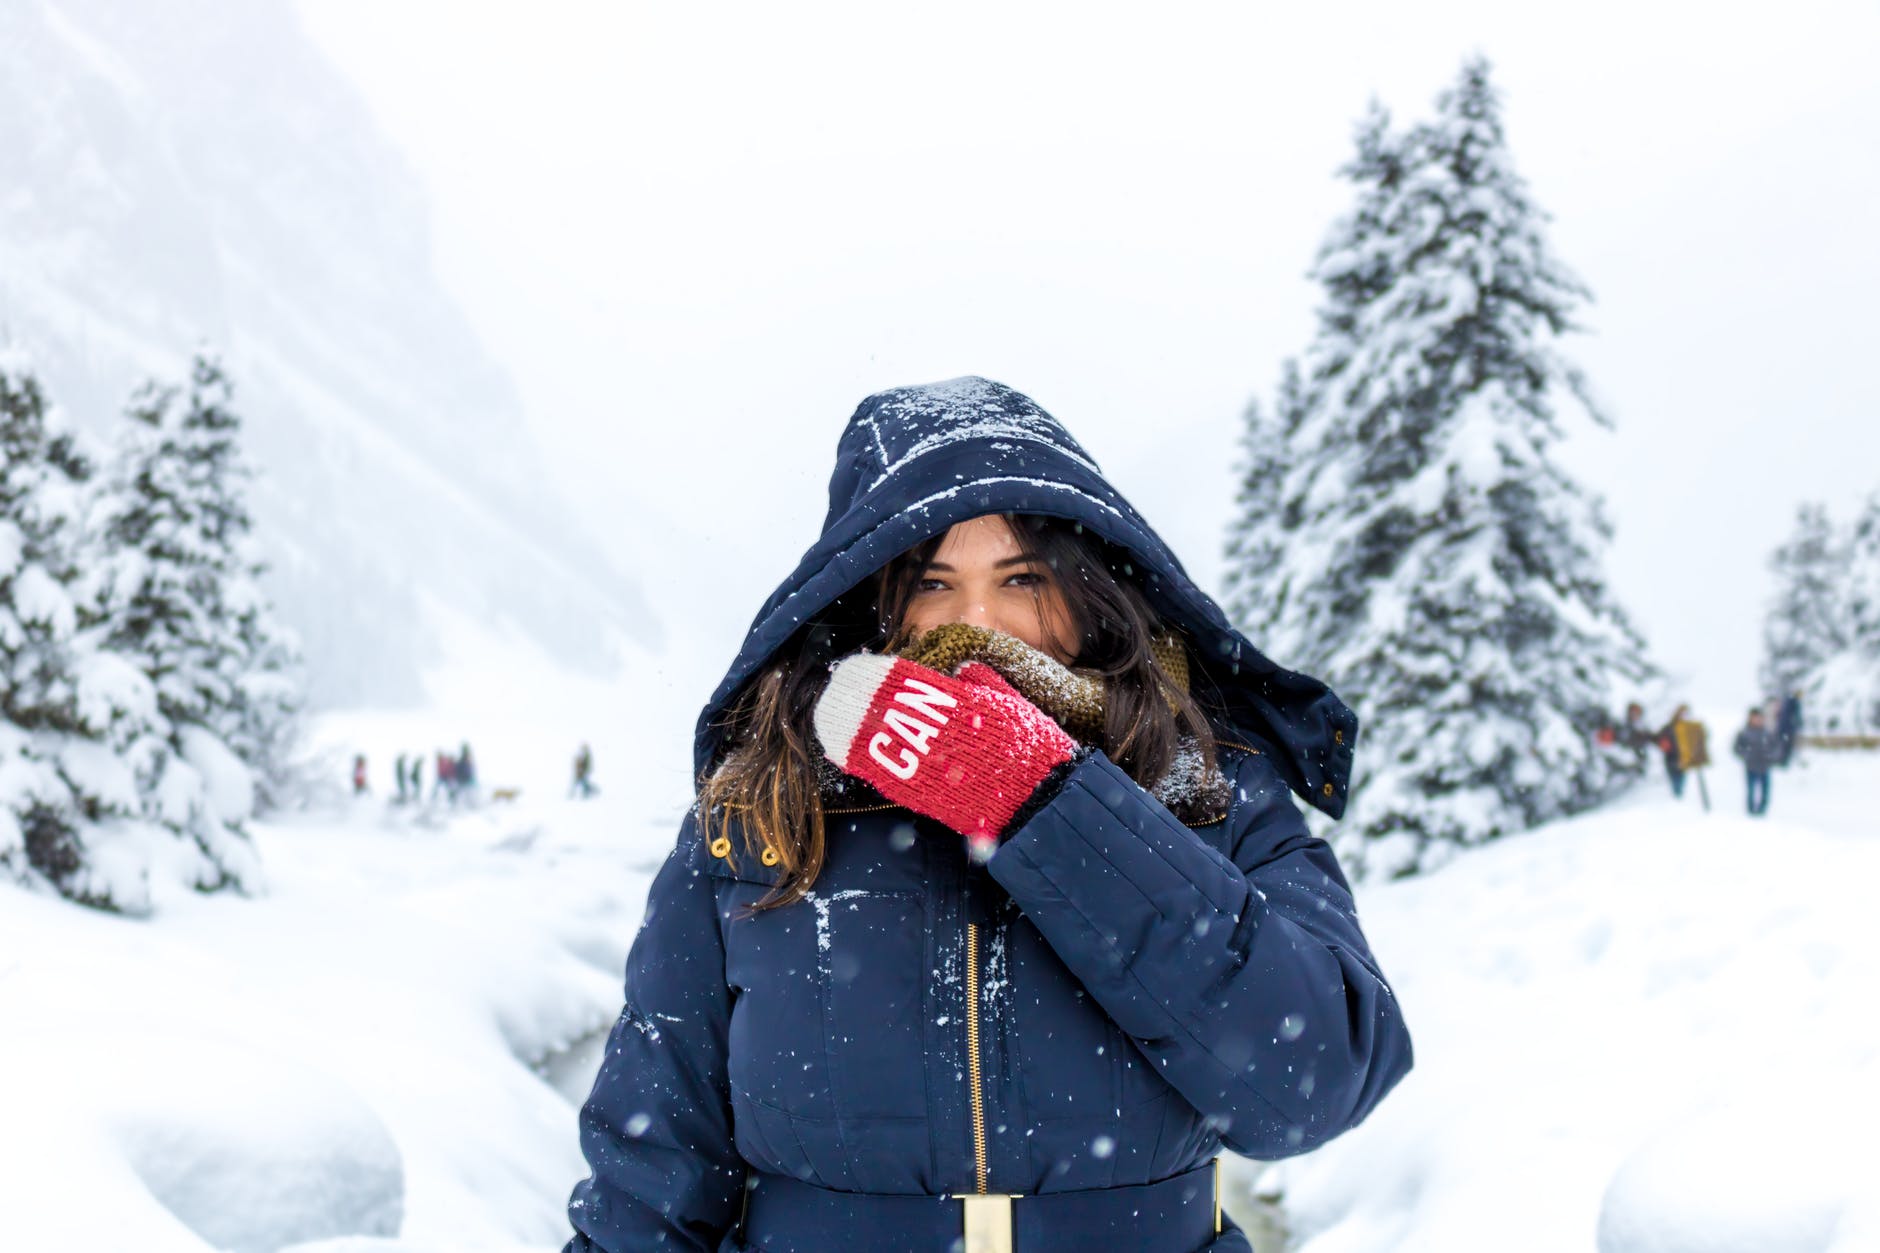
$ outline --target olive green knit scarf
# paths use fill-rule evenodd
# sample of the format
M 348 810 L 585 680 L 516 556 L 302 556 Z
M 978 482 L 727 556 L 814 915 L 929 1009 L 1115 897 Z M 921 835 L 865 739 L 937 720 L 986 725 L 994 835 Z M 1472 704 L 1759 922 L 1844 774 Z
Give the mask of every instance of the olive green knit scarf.
M 1086 744 L 1102 739 L 1105 717 L 1105 691 L 1101 675 L 1093 670 L 1072 670 L 1013 636 L 962 623 L 952 623 L 933 628 L 899 650 L 899 656 L 950 675 L 965 661 L 978 660 L 993 667 L 1024 696 L 1058 722 L 1073 737 Z M 1151 651 L 1173 684 L 1186 693 L 1189 678 L 1186 650 L 1174 635 L 1159 635 L 1151 642 Z

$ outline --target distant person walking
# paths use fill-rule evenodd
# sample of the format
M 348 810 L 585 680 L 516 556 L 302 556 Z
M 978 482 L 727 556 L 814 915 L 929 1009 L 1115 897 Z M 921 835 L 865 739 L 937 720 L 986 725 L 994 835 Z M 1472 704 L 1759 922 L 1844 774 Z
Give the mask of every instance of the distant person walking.
M 455 761 L 446 750 L 437 750 L 432 798 L 434 802 L 441 792 L 454 807 L 456 801 L 455 770 Z
M 595 791 L 592 781 L 593 760 L 591 750 L 588 744 L 582 743 L 573 760 L 573 777 L 570 790 L 570 797 L 591 798 Z
M 1656 742 L 1663 756 L 1668 780 L 1674 797 L 1682 797 L 1686 772 L 1685 759 L 1679 733 L 1681 724 L 1685 723 L 1688 706 L 1679 704 L 1669 722 L 1657 733 Z
M 1673 794 L 1681 796 L 1684 778 L 1691 773 L 1696 773 L 1699 797 L 1705 813 L 1711 809 L 1703 772 L 1710 764 L 1707 745 L 1707 729 L 1703 723 L 1687 717 L 1688 706 L 1680 705 L 1674 713 L 1671 722 L 1666 729 L 1669 733 L 1670 752 L 1676 755 L 1676 773 L 1673 777 Z
M 1781 747 L 1778 734 L 1766 726 L 1763 710 L 1753 707 L 1749 710 L 1746 725 L 1735 735 L 1732 752 L 1743 761 L 1747 778 L 1747 812 L 1753 816 L 1765 814 L 1768 806 L 1771 767 L 1780 760 Z
M 402 805 L 408 801 L 408 787 L 407 756 L 401 752 L 395 759 L 395 774 L 396 792 L 395 803 Z
M 1783 698 L 1776 718 L 1775 733 L 1779 749 L 1776 763 L 1785 768 L 1789 766 L 1802 723 L 1801 691 L 1795 689 Z
M 460 753 L 454 764 L 454 795 L 461 796 L 466 804 L 474 804 L 476 800 L 475 790 L 477 782 L 476 768 L 470 745 L 466 742 L 461 745 Z
M 1654 732 L 1645 724 L 1643 707 L 1637 702 L 1632 702 L 1627 705 L 1623 725 L 1618 729 L 1617 739 L 1620 746 L 1632 753 L 1636 763 L 1634 773 L 1643 774 L 1650 751 L 1654 745 L 1655 739 Z
M 368 790 L 367 758 L 362 753 L 354 757 L 352 776 L 353 791 L 355 796 L 367 794 Z

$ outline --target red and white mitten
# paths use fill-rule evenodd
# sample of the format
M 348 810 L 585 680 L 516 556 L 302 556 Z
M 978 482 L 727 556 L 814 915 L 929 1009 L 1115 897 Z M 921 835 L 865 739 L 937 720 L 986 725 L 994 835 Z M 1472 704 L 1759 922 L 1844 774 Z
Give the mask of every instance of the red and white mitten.
M 989 856 L 1011 820 L 1055 768 L 1072 759 L 1078 744 L 1052 718 L 1023 697 L 993 667 L 974 661 L 963 664 L 955 677 L 893 656 L 859 653 L 839 661 L 814 711 L 814 725 L 827 757 L 847 773 L 868 783 L 890 801 L 936 819 L 968 838 L 980 859 Z

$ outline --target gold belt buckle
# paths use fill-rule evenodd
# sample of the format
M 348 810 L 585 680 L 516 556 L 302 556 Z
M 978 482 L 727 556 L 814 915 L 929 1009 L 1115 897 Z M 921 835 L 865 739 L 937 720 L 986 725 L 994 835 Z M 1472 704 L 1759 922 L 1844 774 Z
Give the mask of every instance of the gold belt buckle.
M 963 1203 L 964 1223 L 964 1253 L 1014 1253 L 1013 1204 L 1019 1194 L 969 1194 L 956 1197 Z
M 1013 1218 L 1013 1202 L 1023 1194 L 965 1194 L 954 1197 L 963 1204 L 964 1228 L 963 1253 L 1015 1253 Z M 1223 1229 L 1220 1185 L 1221 1173 L 1221 1159 L 1218 1155 L 1213 1161 L 1213 1189 L 1214 1231 L 1219 1235 Z

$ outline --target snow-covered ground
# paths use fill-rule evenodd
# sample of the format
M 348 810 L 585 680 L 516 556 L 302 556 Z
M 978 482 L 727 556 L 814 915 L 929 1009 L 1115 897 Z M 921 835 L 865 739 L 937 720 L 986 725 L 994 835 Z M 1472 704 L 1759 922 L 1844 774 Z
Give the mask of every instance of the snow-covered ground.
M 474 727 L 487 785 L 523 784 L 520 800 L 423 822 L 383 801 L 390 746 L 435 747 L 443 726 L 363 716 L 326 722 L 325 743 L 370 747 L 379 797 L 256 829 L 270 887 L 264 899 L 172 899 L 151 922 L 125 922 L 0 885 L 0 1249 L 366 1253 L 512 1253 L 558 1247 L 567 1188 L 583 1173 L 573 1117 L 595 1055 L 575 1046 L 610 1022 L 647 881 L 673 839 L 675 788 L 609 787 L 614 758 L 596 741 L 602 796 L 584 803 L 562 799 L 568 744 L 534 726 Z M 1713 813 L 1670 801 L 1657 778 L 1619 808 L 1471 853 L 1428 878 L 1364 890 L 1360 908 L 1415 1031 L 1419 1067 L 1366 1126 L 1314 1155 L 1272 1169 L 1300 1253 L 1484 1249 L 1796 1253 L 1880 1248 L 1873 1128 L 1880 1123 L 1880 1034 L 1867 1000 L 1880 983 L 1880 913 L 1868 899 L 1880 877 L 1880 758 L 1821 755 L 1777 778 L 1768 819 L 1742 818 L 1735 769 L 1712 771 Z
M 125 922 L 0 885 L 0 1249 L 20 1253 L 75 1247 L 146 1252 L 271 1251 L 335 1236 L 405 1236 L 398 1244 L 314 1244 L 323 1253 L 359 1248 L 467 1253 L 556 1248 L 567 1235 L 562 1207 L 571 1184 L 586 1172 L 574 1140 L 574 1104 L 591 1071 L 555 1087 L 531 1068 L 611 1023 L 620 1005 L 620 974 L 650 875 L 672 840 L 672 822 L 650 831 L 632 807 L 607 797 L 576 803 L 551 795 L 423 821 L 373 798 L 324 816 L 260 825 L 255 833 L 270 885 L 265 900 L 171 899 L 151 923 Z
M 1417 1069 L 1364 1126 L 1315 1154 L 1274 1168 L 1263 1186 L 1281 1189 L 1300 1253 L 1598 1249 L 1602 1253 L 1842 1253 L 1880 1249 L 1880 1023 L 1871 1001 L 1880 984 L 1880 758 L 1819 753 L 1774 779 L 1768 817 L 1745 817 L 1741 770 L 1732 764 L 1710 770 L 1711 814 L 1702 813 L 1693 788 L 1676 803 L 1657 774 L 1622 806 L 1469 853 L 1435 874 L 1360 893 L 1366 929 L 1398 990 L 1416 1043 Z

